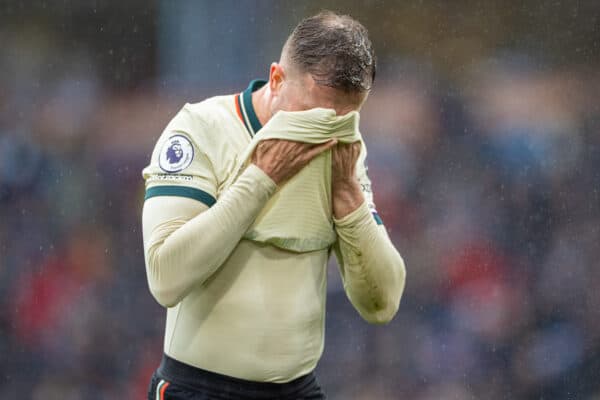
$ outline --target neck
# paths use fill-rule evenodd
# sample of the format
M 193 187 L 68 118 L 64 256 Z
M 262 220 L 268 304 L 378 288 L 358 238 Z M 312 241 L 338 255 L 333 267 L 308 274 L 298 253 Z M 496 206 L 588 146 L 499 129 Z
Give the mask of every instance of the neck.
M 260 123 L 264 126 L 268 121 L 271 117 L 268 101 L 267 91 L 268 87 L 268 83 L 258 90 L 252 93 L 252 104 L 257 117 Z

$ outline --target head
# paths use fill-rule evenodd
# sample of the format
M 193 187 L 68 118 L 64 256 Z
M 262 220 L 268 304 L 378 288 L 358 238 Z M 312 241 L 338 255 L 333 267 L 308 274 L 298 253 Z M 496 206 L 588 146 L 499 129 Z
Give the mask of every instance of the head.
M 374 52 L 365 27 L 349 16 L 339 15 L 329 11 L 324 11 L 316 15 L 305 19 L 298 24 L 284 45 L 279 63 L 273 63 L 270 68 L 268 88 L 271 115 L 280 110 L 291 111 L 299 111 L 319 107 L 335 109 L 339 116 L 354 110 L 359 110 L 366 99 L 375 78 L 376 62 Z

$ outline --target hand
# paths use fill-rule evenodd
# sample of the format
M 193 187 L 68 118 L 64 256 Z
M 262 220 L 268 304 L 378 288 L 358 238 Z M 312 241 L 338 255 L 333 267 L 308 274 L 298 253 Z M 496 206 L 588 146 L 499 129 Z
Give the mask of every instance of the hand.
M 290 178 L 298 172 L 305 166 L 315 157 L 321 153 L 331 148 L 337 144 L 337 140 L 333 139 L 327 142 L 317 145 L 286 140 L 270 139 L 259 142 L 252 156 L 252 162 L 265 172 L 277 185 L 279 185 Z
M 364 197 L 361 191 L 359 182 L 356 176 L 356 166 L 361 150 L 361 141 L 347 144 L 339 144 L 332 149 L 332 192 L 333 212 L 335 217 L 339 219 L 349 214 L 358 208 L 364 201 Z

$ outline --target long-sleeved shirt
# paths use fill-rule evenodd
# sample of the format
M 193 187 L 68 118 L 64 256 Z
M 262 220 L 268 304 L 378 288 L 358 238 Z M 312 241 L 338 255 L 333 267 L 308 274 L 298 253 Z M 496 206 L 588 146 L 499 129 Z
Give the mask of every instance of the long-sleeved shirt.
M 253 82 L 247 90 L 238 95 L 215 97 L 194 105 L 186 105 L 167 127 L 159 139 L 150 164 L 144 171 L 146 182 L 146 199 L 143 212 L 143 230 L 147 277 L 151 293 L 167 310 L 164 352 L 174 359 L 207 370 L 247 380 L 269 382 L 286 382 L 308 373 L 314 369 L 323 349 L 326 288 L 326 267 L 330 252 L 326 249 L 304 253 L 295 253 L 272 246 L 243 239 L 243 235 L 277 189 L 273 181 L 255 165 L 250 165 L 231 186 L 222 185 L 234 171 L 235 162 L 260 126 L 252 107 L 251 94 L 260 83 Z M 347 295 L 362 317 L 372 323 L 387 323 L 397 311 L 405 280 L 405 265 L 391 242 L 374 208 L 365 167 L 359 169 L 358 175 L 366 201 L 350 214 L 334 222 L 338 240 L 334 246 Z

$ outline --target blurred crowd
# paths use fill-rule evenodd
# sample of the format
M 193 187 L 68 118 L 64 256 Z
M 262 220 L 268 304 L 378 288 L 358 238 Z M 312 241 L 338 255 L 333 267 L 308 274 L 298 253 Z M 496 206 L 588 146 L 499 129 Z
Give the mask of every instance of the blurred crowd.
M 398 315 L 388 326 L 368 326 L 352 308 L 342 291 L 334 261 L 330 267 L 325 352 L 317 373 L 330 399 L 600 399 L 600 270 L 594 260 L 600 260 L 600 101 L 600 73 L 576 65 L 550 68 L 522 54 L 497 54 L 468 65 L 460 76 L 447 77 L 417 60 L 388 62 L 361 114 L 361 128 L 369 153 L 367 161 L 378 211 L 407 265 L 407 286 Z M 148 292 L 144 268 L 140 219 L 144 191 L 141 172 L 163 127 L 183 104 L 221 93 L 199 91 L 191 97 L 151 87 L 106 91 L 88 56 L 76 49 L 51 62 L 40 50 L 15 41 L 0 62 L 4 74 L 0 82 L 0 397 L 8 399 L 141 399 L 161 355 L 165 313 Z

